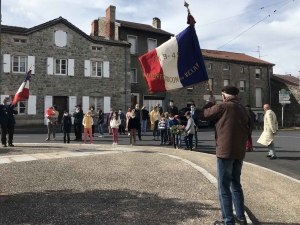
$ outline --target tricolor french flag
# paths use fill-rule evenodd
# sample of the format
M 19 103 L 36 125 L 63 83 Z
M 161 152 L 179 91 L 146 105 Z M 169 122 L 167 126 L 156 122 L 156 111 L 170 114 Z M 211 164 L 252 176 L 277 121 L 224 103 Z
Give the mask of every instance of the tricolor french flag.
M 160 46 L 145 54 L 139 58 L 150 93 L 170 91 L 193 85 L 200 82 L 207 81 L 208 77 L 196 32 L 194 26 L 190 25 L 183 31 Z
M 13 105 L 20 101 L 23 101 L 29 99 L 29 83 L 31 76 L 31 70 L 29 70 L 26 76 L 26 77 L 18 90 L 11 104 Z

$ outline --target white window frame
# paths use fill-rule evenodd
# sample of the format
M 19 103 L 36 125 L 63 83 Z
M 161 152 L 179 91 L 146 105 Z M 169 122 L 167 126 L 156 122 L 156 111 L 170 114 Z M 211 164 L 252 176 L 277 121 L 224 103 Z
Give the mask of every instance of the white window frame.
M 262 71 L 261 68 L 257 68 L 256 70 L 255 68 L 255 78 L 258 79 L 262 79 L 261 72 Z
M 223 70 L 230 70 L 230 65 L 229 64 L 225 64 L 223 68 Z
M 90 77 L 98 77 L 100 77 L 98 78 L 103 77 L 103 61 L 91 61 L 90 66 L 91 70 L 90 68 Z M 97 64 L 96 69 L 97 69 L 96 71 L 96 75 L 93 75 L 93 63 L 96 63 Z M 101 75 L 99 76 L 98 75 L 98 63 L 101 64 Z
M 131 43 L 130 53 L 131 54 L 137 54 L 138 52 L 138 43 L 137 45 L 138 41 L 138 37 L 136 36 L 131 35 L 127 35 L 127 40 L 130 44 Z M 129 38 L 131 38 L 135 39 L 135 45 L 134 45 L 132 44 L 134 43 L 130 42 Z M 132 46 L 136 46 L 135 47 L 135 52 L 134 50 L 133 48 L 132 50 Z
M 208 66 L 208 70 L 212 70 L 212 63 L 209 63 Z
M 187 90 L 193 90 L 194 88 L 194 86 L 190 87 L 188 87 Z
M 26 39 L 14 38 L 14 43 L 26 43 L 27 40 Z
M 15 106 L 17 109 L 19 115 L 26 115 L 27 113 L 27 107 L 28 109 L 27 105 L 27 101 L 19 101 L 21 102 L 17 102 Z M 25 107 L 21 107 L 25 109 L 23 113 L 20 112 L 20 108 L 21 109 L 20 103 L 24 103 Z
M 228 79 L 224 79 L 223 84 L 224 87 L 227 86 L 231 85 L 230 84 L 230 80 Z M 227 85 L 226 84 L 227 82 Z
M 240 73 L 244 73 L 244 67 L 241 67 L 240 69 Z
M 214 86 L 213 78 L 209 78 L 209 82 L 211 86 L 211 87 L 213 91 L 213 84 Z M 208 90 L 209 90 L 209 89 L 208 88 Z
M 157 48 L 157 39 L 148 38 L 147 40 L 148 52 L 149 52 L 154 49 Z M 154 41 L 155 43 L 155 47 L 154 48 L 150 48 L 150 41 Z
M 13 55 L 12 58 L 12 66 L 11 64 L 12 68 L 12 72 L 15 73 L 26 73 L 27 71 L 27 64 L 28 60 L 27 56 L 25 56 Z M 20 71 L 20 58 L 23 57 L 25 58 L 24 64 L 25 62 L 24 71 Z M 18 71 L 14 71 L 14 58 L 17 57 L 18 57 Z
M 54 68 L 55 73 L 53 74 L 58 75 L 67 76 L 68 72 L 68 59 L 59 59 L 55 59 L 55 63 Z M 61 65 L 62 60 L 64 60 L 66 62 L 65 67 L 65 73 L 61 73 L 62 69 L 61 66 L 62 68 L 62 63 Z M 57 64 L 57 60 L 59 60 L 60 64 L 60 69 L 58 74 L 56 69 Z
M 102 47 L 96 46 L 92 46 L 92 50 L 97 51 L 101 51 L 102 49 Z
M 239 87 L 240 91 L 241 92 L 245 92 L 245 80 L 241 80 L 240 83 L 240 89 Z
M 137 84 L 138 83 L 137 80 L 137 69 L 135 68 L 131 68 L 131 84 Z M 135 71 L 135 79 L 136 77 L 135 82 L 133 82 L 133 78 L 132 74 L 133 76 L 132 71 Z

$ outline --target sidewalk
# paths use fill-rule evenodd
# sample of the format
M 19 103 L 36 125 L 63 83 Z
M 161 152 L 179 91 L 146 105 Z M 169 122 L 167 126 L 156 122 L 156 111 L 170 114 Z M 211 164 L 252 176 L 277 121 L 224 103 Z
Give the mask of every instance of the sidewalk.
M 117 155 L 116 153 L 124 154 L 120 157 L 125 163 L 127 159 L 146 160 L 153 160 L 150 168 L 148 163 L 143 164 L 138 170 L 133 172 L 143 173 L 143 171 L 150 170 L 151 174 L 145 174 L 137 180 L 133 180 L 136 193 L 145 192 L 145 190 L 139 188 L 143 179 L 144 185 L 152 187 L 144 200 L 140 199 L 141 209 L 134 207 L 138 215 L 144 210 L 143 206 L 149 204 L 149 208 L 146 210 L 148 214 L 157 218 L 153 221 L 160 221 L 170 225 L 167 221 L 173 221 L 173 224 L 211 224 L 216 220 L 221 218 L 216 185 L 216 160 L 215 156 L 203 153 L 157 147 L 141 146 L 136 146 L 88 145 L 72 144 L 68 145 L 60 144 L 23 144 L 23 147 L 17 147 L 12 150 L 20 156 L 13 154 L 0 154 L 0 163 L 9 160 L 14 164 L 25 163 L 26 156 L 29 161 L 59 159 L 77 157 L 90 157 L 101 160 L 102 155 L 110 154 Z M 247 212 L 254 224 L 260 224 L 273 225 L 277 224 L 288 225 L 293 225 L 300 224 L 300 181 L 290 179 L 279 174 L 245 162 L 242 173 L 242 183 L 244 191 Z M 154 183 L 167 185 L 163 189 L 159 200 L 155 196 L 150 197 L 150 192 L 159 187 L 153 186 Z M 168 171 L 163 168 L 165 180 L 161 180 L 160 164 L 169 167 Z M 149 203 L 147 197 L 156 199 L 159 203 Z M 168 211 L 164 206 L 163 214 L 159 213 L 162 204 L 167 204 Z M 13 202 L 13 198 L 9 201 L 10 195 L 7 202 Z M 155 174 L 157 174 L 157 181 L 155 181 Z M 178 190 L 174 191 L 169 193 L 168 190 Z M 27 150 L 22 153 L 22 148 Z M 33 150 L 29 150 L 31 145 Z M 174 172 L 178 173 L 174 177 Z M 173 220 L 170 214 L 174 216 Z M 133 179 L 133 175 L 129 177 Z

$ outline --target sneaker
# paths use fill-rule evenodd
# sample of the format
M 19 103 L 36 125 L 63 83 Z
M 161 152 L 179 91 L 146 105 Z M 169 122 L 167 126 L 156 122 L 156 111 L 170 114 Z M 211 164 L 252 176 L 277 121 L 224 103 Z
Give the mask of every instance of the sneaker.
M 115 143 L 112 143 L 112 145 L 115 145 Z
M 273 160 L 278 158 L 276 156 L 272 156 L 268 159 Z
M 234 217 L 236 224 L 243 225 L 247 225 L 247 221 L 245 218 L 244 220 L 238 219 L 235 215 Z
M 51 139 L 47 138 L 46 141 L 49 141 Z
M 128 136 L 130 136 L 130 133 L 128 133 Z
M 7 147 L 7 145 L 6 144 L 2 144 L 2 147 Z
M 266 157 L 273 157 L 270 155 L 266 155 Z
M 57 138 L 53 138 L 54 142 L 56 139 Z
M 101 135 L 99 136 L 97 137 L 104 137 Z
M 13 144 L 9 144 L 10 147 L 14 147 L 14 145 Z
M 195 146 L 191 149 L 195 150 L 197 148 Z
M 152 140 L 156 140 L 154 136 Z
M 92 142 L 91 144 L 93 144 Z
M 118 143 L 115 143 L 115 145 L 118 145 Z

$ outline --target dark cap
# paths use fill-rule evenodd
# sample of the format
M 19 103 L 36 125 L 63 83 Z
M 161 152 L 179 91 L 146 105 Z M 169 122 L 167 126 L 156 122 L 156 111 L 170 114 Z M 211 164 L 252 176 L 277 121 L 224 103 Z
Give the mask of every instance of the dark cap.
M 74 107 L 80 107 L 81 109 L 81 105 L 77 105 L 77 106 Z
M 184 116 L 188 116 L 191 115 L 189 111 L 187 111 L 184 115 Z
M 239 89 L 237 87 L 231 86 L 226 86 L 222 89 L 222 93 L 223 92 L 230 95 L 238 95 L 239 93 Z

